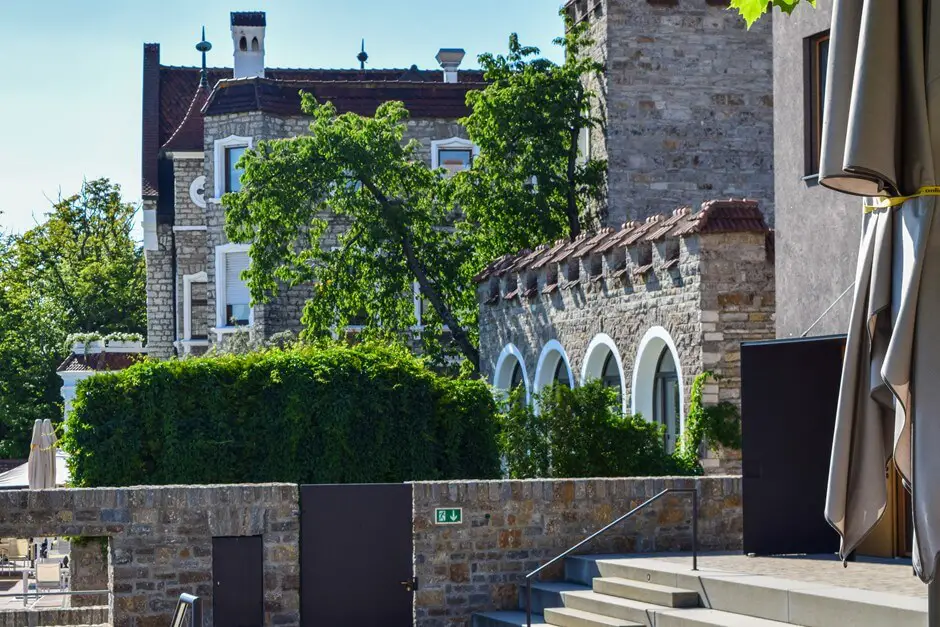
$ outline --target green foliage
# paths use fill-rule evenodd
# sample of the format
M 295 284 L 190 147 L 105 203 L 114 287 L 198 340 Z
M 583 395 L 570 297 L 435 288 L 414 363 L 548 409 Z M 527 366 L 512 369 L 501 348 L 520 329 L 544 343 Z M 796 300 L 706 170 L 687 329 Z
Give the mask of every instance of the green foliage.
M 572 390 L 563 385 L 554 385 L 537 394 L 533 405 L 526 405 L 520 389 L 511 395 L 503 414 L 499 445 L 512 478 L 561 477 L 660 476 L 698 474 L 695 469 L 663 451 L 663 427 L 646 421 L 640 415 L 621 417 L 615 391 L 598 381 L 593 381 Z
M 747 23 L 748 28 L 773 6 L 778 8 L 784 13 L 789 15 L 802 0 L 731 0 L 730 8 L 737 9 Z M 806 3 L 814 7 L 816 6 L 816 0 L 805 0 Z
M 403 143 L 408 113 L 400 102 L 384 103 L 371 118 L 350 113 L 339 115 L 331 104 L 318 104 L 310 94 L 303 95 L 303 110 L 312 117 L 309 134 L 291 139 L 262 142 L 243 156 L 242 190 L 222 198 L 227 210 L 226 234 L 234 242 L 250 242 L 251 266 L 246 275 L 253 298 L 262 301 L 278 293 L 282 285 L 316 284 L 316 297 L 307 302 L 304 313 L 305 337 L 321 337 L 359 317 L 364 324 L 363 338 L 390 336 L 400 340 L 415 334 L 413 286 L 416 282 L 430 305 L 422 336 L 429 352 L 440 353 L 438 340 L 443 324 L 448 325 L 457 349 L 474 365 L 478 365 L 475 332 L 466 322 L 476 318 L 475 292 L 460 261 L 466 257 L 465 243 L 444 227 L 453 221 L 443 172 L 428 169 L 417 156 L 418 142 Z M 331 235 L 338 235 L 339 249 L 331 250 L 323 241 Z
M 740 414 L 736 406 L 726 401 L 712 406 L 704 406 L 702 400 L 703 388 L 708 379 L 716 377 L 710 370 L 700 374 L 694 379 L 691 390 L 689 410 L 685 423 L 685 428 L 675 455 L 683 464 L 698 464 L 699 451 L 704 440 L 717 452 L 719 445 L 731 449 L 741 449 L 741 437 Z
M 589 200 L 599 195 L 604 163 L 580 160 L 577 141 L 581 130 L 597 123 L 589 114 L 592 95 L 582 87 L 581 76 L 602 69 L 579 53 L 589 44 L 583 27 L 572 27 L 571 34 L 559 43 L 566 47 L 566 62 L 560 66 L 538 57 L 537 49 L 522 46 L 514 35 L 507 56 L 483 55 L 480 60 L 492 85 L 467 97 L 473 113 L 464 121 L 471 139 L 483 150 L 472 169 L 448 179 L 443 170 L 431 171 L 419 156 L 419 142 L 404 142 L 408 113 L 401 102 L 384 103 L 371 118 L 349 113 L 339 115 L 333 105 L 317 103 L 309 93 L 303 96 L 303 111 L 312 117 L 308 135 L 264 142 L 246 152 L 239 165 L 244 168 L 241 191 L 222 197 L 227 210 L 226 233 L 231 241 L 250 243 L 251 266 L 245 275 L 254 300 L 263 303 L 287 285 L 315 284 L 317 296 L 307 302 L 303 316 L 304 339 L 323 337 L 355 320 L 365 339 L 421 340 L 426 354 L 438 357 L 460 354 L 478 371 L 477 304 L 472 277 L 497 256 L 581 231 Z M 427 304 L 420 329 L 416 328 L 412 285 L 417 285 Z M 440 342 L 445 324 L 452 341 Z
M 85 182 L 78 194 L 57 200 L 41 225 L 21 235 L 0 237 L 0 365 L 0 457 L 26 457 L 33 420 L 38 419 L 60 420 L 61 415 L 60 380 L 54 371 L 67 354 L 66 340 L 68 332 L 140 332 L 146 329 L 145 271 L 142 250 L 131 237 L 137 207 L 122 202 L 119 187 L 104 179 Z
M 510 37 L 507 55 L 482 54 L 478 59 L 489 84 L 485 89 L 467 94 L 471 114 L 461 121 L 481 151 L 472 168 L 454 176 L 455 196 L 467 219 L 461 223 L 464 236 L 472 242 L 477 264 L 485 264 L 503 254 L 535 246 L 562 237 L 578 235 L 582 229 L 595 226 L 597 216 L 590 214 L 591 201 L 599 199 L 607 163 L 579 153 L 579 137 L 601 123 L 590 112 L 595 95 L 585 87 L 585 79 L 594 79 L 603 73 L 603 66 L 587 54 L 592 43 L 587 36 L 587 23 L 567 23 L 567 35 L 554 42 L 565 50 L 563 65 L 540 57 L 540 49 L 522 45 L 515 33 Z
M 352 348 L 325 343 L 300 349 L 258 351 L 249 354 L 141 363 L 118 373 L 97 375 L 80 383 L 63 445 L 69 452 L 73 480 L 77 486 L 280 481 L 300 483 L 360 482 L 393 482 L 424 479 L 495 478 L 499 472 L 494 402 L 484 382 L 440 378 L 404 349 L 365 343 Z

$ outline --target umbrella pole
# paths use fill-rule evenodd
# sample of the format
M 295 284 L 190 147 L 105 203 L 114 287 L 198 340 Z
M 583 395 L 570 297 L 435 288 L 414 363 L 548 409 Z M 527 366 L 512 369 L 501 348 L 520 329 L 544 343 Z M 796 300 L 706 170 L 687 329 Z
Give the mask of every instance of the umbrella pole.
M 940 627 L 940 578 L 935 578 L 932 582 L 928 584 L 928 627 Z

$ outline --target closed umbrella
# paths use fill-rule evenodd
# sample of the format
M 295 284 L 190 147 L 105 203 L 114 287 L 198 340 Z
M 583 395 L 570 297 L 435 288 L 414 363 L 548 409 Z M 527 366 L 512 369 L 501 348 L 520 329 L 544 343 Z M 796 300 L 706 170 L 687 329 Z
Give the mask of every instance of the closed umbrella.
M 34 422 L 27 465 L 28 483 L 29 489 L 41 489 L 42 463 L 41 453 L 42 425 L 42 421 L 37 419 Z
M 913 559 L 916 574 L 930 585 L 930 625 L 940 625 L 940 585 L 933 584 L 940 547 L 940 384 L 935 380 L 940 372 L 940 221 L 933 218 L 940 202 L 937 169 L 940 164 L 940 63 L 940 0 L 836 0 L 834 4 L 820 166 L 820 184 L 846 193 L 870 197 L 859 258 L 834 437 L 825 516 L 842 538 L 840 551 L 843 558 L 856 549 L 886 511 L 885 467 L 894 462 L 912 495 L 914 536 Z
M 57 484 L 57 464 L 56 460 L 58 449 L 58 441 L 51 420 L 45 419 L 42 425 L 42 446 L 43 484 L 43 489 L 48 489 L 55 488 Z

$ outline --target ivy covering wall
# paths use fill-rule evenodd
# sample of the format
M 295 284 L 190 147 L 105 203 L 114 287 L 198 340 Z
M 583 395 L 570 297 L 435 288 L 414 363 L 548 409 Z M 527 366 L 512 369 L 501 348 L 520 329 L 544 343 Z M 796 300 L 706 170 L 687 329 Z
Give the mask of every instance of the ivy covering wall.
M 352 347 L 327 346 L 206 358 L 142 363 L 117 373 L 99 375 L 80 382 L 63 445 L 69 451 L 73 484 L 84 487 L 144 484 L 194 484 L 280 481 L 302 483 L 396 482 L 416 480 L 499 477 L 496 406 L 484 382 L 447 378 L 435 374 L 404 349 L 372 345 Z

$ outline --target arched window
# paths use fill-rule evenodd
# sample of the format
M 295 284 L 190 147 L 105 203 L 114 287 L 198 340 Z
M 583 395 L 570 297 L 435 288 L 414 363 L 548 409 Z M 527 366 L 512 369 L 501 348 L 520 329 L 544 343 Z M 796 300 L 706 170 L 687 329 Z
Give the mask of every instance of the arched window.
M 581 378 L 582 384 L 594 379 L 600 379 L 604 385 L 616 389 L 619 407 L 622 412 L 626 413 L 625 397 L 626 392 L 621 359 L 616 345 L 611 337 L 602 333 L 594 337 L 586 352 Z
M 522 367 L 520 362 L 516 361 L 511 375 L 510 382 L 510 390 L 515 391 L 520 385 L 524 385 L 524 377 Z
M 259 51 L 260 49 L 259 42 L 257 37 L 252 38 L 251 46 L 251 50 L 254 51 Z
M 553 374 L 553 381 L 571 388 L 573 387 L 570 379 L 567 366 L 563 360 L 559 359 Z
M 679 410 L 681 403 L 678 375 L 674 358 L 670 349 L 667 345 L 662 351 L 659 357 L 654 378 L 654 392 L 653 415 L 654 421 L 666 426 L 665 439 L 665 448 L 667 453 L 672 453 L 675 449 L 680 428 L 680 421 Z
M 641 415 L 647 420 L 663 424 L 666 428 L 665 447 L 670 453 L 674 450 L 683 429 L 685 393 L 683 382 L 683 367 L 675 342 L 667 330 L 660 326 L 650 328 L 641 340 L 634 363 L 632 383 L 632 413 Z
M 247 51 L 248 47 L 247 40 L 245 36 L 240 37 L 239 45 L 239 49 L 242 51 Z
M 542 349 L 535 372 L 533 384 L 536 393 L 556 383 L 572 388 L 574 384 L 569 361 L 563 346 L 556 338 L 547 342 Z
M 521 385 L 525 392 L 524 399 L 527 404 L 530 400 L 530 392 L 528 376 L 523 356 L 516 346 L 508 343 L 503 349 L 498 359 L 494 373 L 493 386 L 497 389 L 507 394 Z

